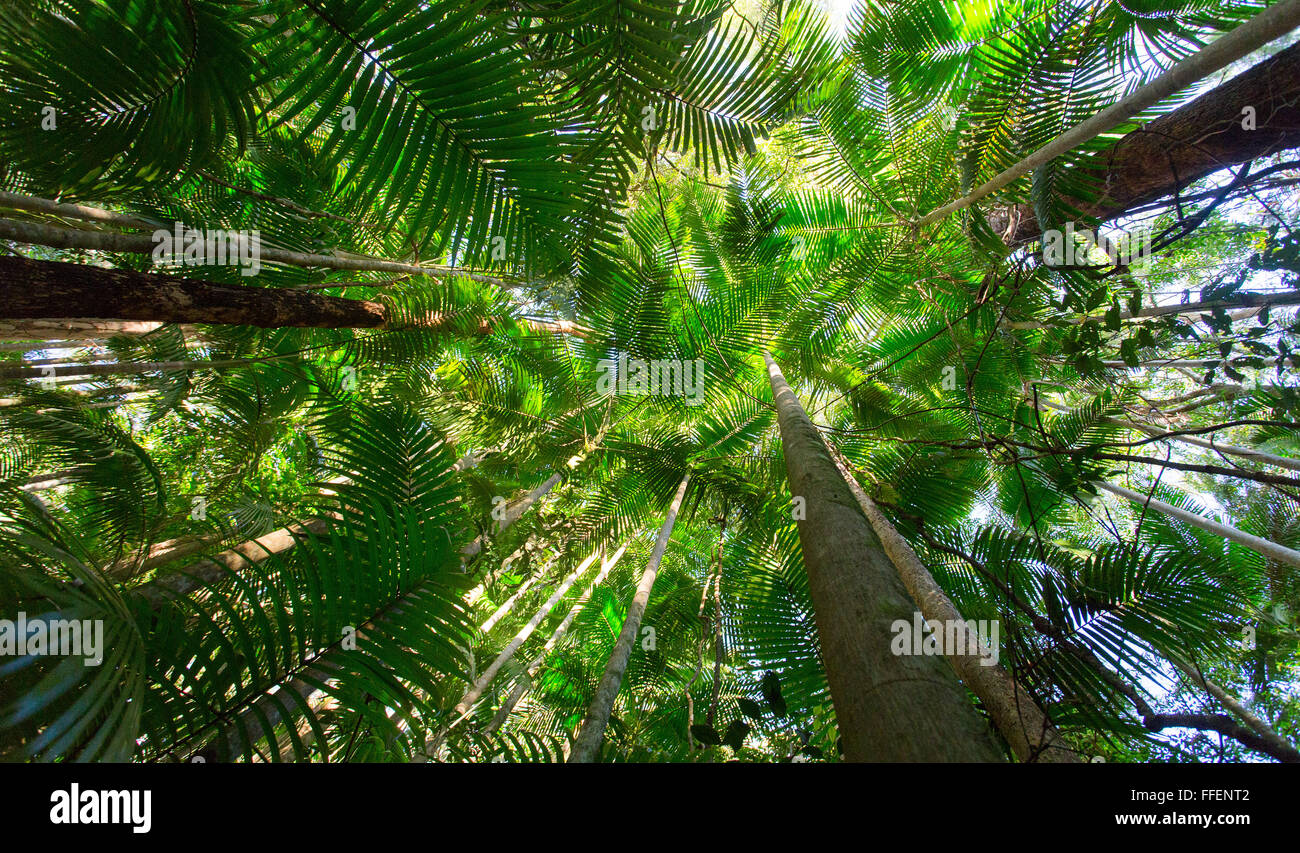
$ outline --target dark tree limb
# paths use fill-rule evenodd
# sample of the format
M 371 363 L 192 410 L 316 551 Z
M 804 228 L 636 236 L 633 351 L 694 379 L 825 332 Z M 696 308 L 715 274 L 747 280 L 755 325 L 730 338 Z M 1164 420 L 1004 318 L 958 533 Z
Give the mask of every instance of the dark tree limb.
M 1300 763 L 1300 752 L 1294 749 L 1284 750 L 1278 749 L 1269 741 L 1247 728 L 1236 723 L 1231 716 L 1223 714 L 1148 714 L 1143 717 L 1143 724 L 1146 729 L 1154 732 L 1177 727 L 1211 731 L 1215 731 L 1233 739 L 1253 750 L 1270 756 L 1283 763 Z
M 379 328 L 388 322 L 385 307 L 377 302 L 321 295 L 285 288 L 226 285 L 207 281 L 55 261 L 43 261 L 16 257 L 0 257 L 0 319 L 35 319 L 55 317 L 103 318 L 179 323 L 233 324 L 270 328 L 288 327 Z
M 1107 222 L 1136 207 L 1171 194 L 1216 171 L 1300 146 L 1300 42 L 1182 106 L 1125 135 L 1108 148 L 1094 154 L 1077 167 L 1097 189 L 1098 201 L 1065 200 L 1087 217 Z M 1042 233 L 1031 204 L 1022 204 L 988 214 L 988 225 L 1010 245 L 1020 245 L 1035 239 Z M 1255 109 L 1256 130 L 1242 128 L 1244 106 Z

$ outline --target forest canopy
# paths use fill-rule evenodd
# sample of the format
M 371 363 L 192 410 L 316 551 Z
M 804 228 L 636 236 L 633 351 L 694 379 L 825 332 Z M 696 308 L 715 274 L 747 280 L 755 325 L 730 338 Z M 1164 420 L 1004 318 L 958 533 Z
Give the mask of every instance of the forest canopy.
M 134 762 L 1300 762 L 1300 196 L 1300 0 L 736 0 L 7 0 L 0 9 L 0 756 L 9 761 Z

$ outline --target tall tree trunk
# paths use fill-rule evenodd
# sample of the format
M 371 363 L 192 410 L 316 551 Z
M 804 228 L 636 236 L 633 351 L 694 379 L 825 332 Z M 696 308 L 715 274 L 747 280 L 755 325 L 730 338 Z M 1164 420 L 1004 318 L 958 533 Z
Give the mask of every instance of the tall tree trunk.
M 71 331 L 140 332 L 163 323 L 235 324 L 266 328 L 307 327 L 342 328 L 389 328 L 394 324 L 386 306 L 380 302 L 323 295 L 296 288 L 220 284 L 203 280 L 90 265 L 0 256 L 0 321 L 26 321 L 0 324 L 0 338 L 66 336 Z M 511 319 L 531 331 L 585 338 L 591 331 L 566 320 Z M 402 319 L 402 323 L 429 330 L 456 329 L 456 318 L 434 313 L 428 316 Z M 487 333 L 501 321 L 486 317 L 468 331 Z M 47 318 L 65 318 L 75 314 L 77 319 L 53 321 Z
M 1153 425 L 1137 422 L 1129 422 L 1112 418 L 1104 418 L 1103 422 L 1146 433 L 1154 437 L 1169 439 L 1221 453 L 1273 466 L 1300 471 L 1300 460 L 1280 456 L 1251 448 L 1241 447 L 1200 439 L 1190 435 L 1172 434 Z
M 292 524 L 223 551 L 208 559 L 203 559 L 174 572 L 167 573 L 137 587 L 133 591 L 144 597 L 155 610 L 171 597 L 188 594 L 222 578 L 229 572 L 263 561 L 272 556 L 287 551 L 296 545 L 300 537 L 309 533 L 321 534 L 327 530 L 327 522 L 321 518 L 303 523 Z
M 567 763 L 593 763 L 598 759 L 599 749 L 636 640 L 655 580 L 678 514 L 683 503 L 690 478 L 689 470 L 682 480 L 668 508 L 664 524 L 660 530 L 653 550 L 628 609 L 623 625 L 594 696 L 575 739 Z
M 960 626 L 956 632 L 958 649 L 945 649 L 947 659 L 956 674 L 981 700 L 999 732 L 1021 761 L 1043 763 L 1079 763 L 1080 756 L 1064 742 L 1059 732 L 1036 702 L 1000 664 L 966 652 L 979 644 L 978 638 L 970 635 L 964 618 L 907 542 L 868 496 L 835 448 L 827 444 L 861 509 L 879 538 L 885 552 L 898 570 L 904 585 L 926 620 L 944 623 L 952 622 Z
M 847 761 L 949 761 L 992 762 L 1002 760 L 997 745 L 948 665 L 938 658 L 921 654 L 897 655 L 891 649 L 896 621 L 911 625 L 915 607 L 817 431 L 769 354 L 764 354 L 775 399 L 791 494 L 806 501 L 798 526 L 823 661 Z
M 517 521 L 540 500 L 548 494 L 562 480 L 562 474 L 557 472 L 517 501 L 510 503 L 502 517 L 497 523 L 496 532 L 500 533 L 512 526 Z M 461 554 L 464 562 L 478 555 L 486 542 L 486 535 L 480 535 L 462 549 Z
M 534 574 L 522 582 L 517 590 L 495 611 L 488 618 L 480 627 L 480 631 L 485 634 L 491 631 L 499 621 L 509 615 L 517 601 L 536 583 L 540 576 L 540 572 Z
M 1244 308 L 1243 315 L 1250 311 L 1252 315 L 1267 306 L 1288 306 L 1300 304 L 1300 293 L 1266 294 L 1250 292 L 1241 292 L 1227 298 L 1196 301 L 1178 304 L 1149 306 L 1136 312 L 1124 311 L 1119 314 L 1120 320 L 1149 318 L 1163 316 L 1213 312 L 1219 309 Z M 1003 321 L 998 324 L 1000 328 L 1021 330 L 1047 328 L 1053 324 L 1041 321 Z M 1080 324 L 1085 322 L 1104 323 L 1105 313 L 1062 318 L 1057 322 L 1069 324 Z M 1198 366 L 1204 364 L 1203 360 L 1196 362 Z
M 1096 487 L 1125 498 L 1140 506 L 1147 507 L 1242 545 L 1264 556 L 1300 569 L 1300 552 L 1245 532 L 1231 526 L 1210 520 L 1199 515 L 1129 489 L 1102 481 L 1092 481 Z
M 63 227 L 42 222 L 22 221 L 0 218 L 0 239 L 59 248 L 78 248 L 128 254 L 151 254 L 157 246 L 151 235 Z M 509 287 L 509 283 L 497 277 L 446 266 L 404 263 L 338 252 L 329 255 L 311 254 L 260 246 L 261 262 L 338 270 L 381 272 L 464 278 Z M 120 214 L 80 205 L 68 205 L 34 197 L 5 193 L 0 200 L 0 207 L 9 207 L 134 228 L 141 227 L 142 222 Z M 167 223 L 166 230 L 173 230 L 176 223 Z

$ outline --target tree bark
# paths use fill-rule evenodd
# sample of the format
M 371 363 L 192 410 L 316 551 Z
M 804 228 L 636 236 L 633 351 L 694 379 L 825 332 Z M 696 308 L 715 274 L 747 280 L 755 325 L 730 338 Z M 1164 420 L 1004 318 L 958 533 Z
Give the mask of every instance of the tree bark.
M 1077 167 L 1101 191 L 1098 202 L 1071 202 L 1084 214 L 1105 222 L 1140 204 L 1168 195 L 1216 171 L 1281 151 L 1300 147 L 1300 44 L 1296 44 L 1171 112 L 1126 135 Z M 1012 246 L 1038 238 L 1042 229 L 1028 203 L 988 216 L 989 225 Z M 1257 130 L 1242 128 L 1244 106 L 1252 106 L 1256 110 Z
M 584 720 L 577 734 L 567 763 L 594 763 L 598 760 L 600 746 L 635 643 L 655 580 L 678 514 L 683 503 L 690 478 L 689 470 L 680 483 L 668 509 L 664 524 L 660 530 L 653 550 L 628 609 L 623 625 Z
M 1191 679 L 1193 683 L 1202 687 L 1258 735 L 1268 747 L 1267 752 L 1282 761 L 1290 763 L 1300 763 L 1300 750 L 1279 735 L 1271 726 L 1254 714 L 1219 685 L 1206 677 L 1192 665 L 1178 659 L 1171 658 L 1171 662 Z
M 865 492 L 836 450 L 827 444 L 861 509 L 879 538 L 883 549 L 898 570 L 904 585 L 926 620 L 954 622 L 963 627 L 957 632 L 958 652 L 944 655 L 956 674 L 981 700 L 999 732 L 1020 761 L 1042 763 L 1080 763 L 1080 756 L 1064 742 L 1060 733 L 1035 701 L 999 663 L 983 661 L 976 655 L 964 653 L 971 641 L 978 645 L 978 638 L 968 638 L 964 618 L 910 546 Z
M 303 523 L 290 525 L 218 553 L 210 559 L 203 559 L 180 570 L 160 576 L 149 582 L 136 587 L 134 591 L 144 597 L 155 610 L 169 598 L 194 592 L 205 584 L 217 581 L 228 573 L 284 552 L 294 547 L 302 536 L 310 533 L 321 534 L 327 530 L 327 522 L 321 518 Z
M 1184 435 L 1167 431 L 1153 425 L 1109 417 L 1102 417 L 1101 421 L 1108 424 L 1145 433 L 1154 438 L 1172 440 L 1217 452 L 1261 463 L 1291 470 L 1300 471 L 1300 460 L 1280 456 L 1255 449 L 1203 440 L 1190 435 Z M 1069 407 L 1041 399 L 1040 408 L 1064 412 L 1070 411 Z
M 80 317 L 183 323 L 233 324 L 269 328 L 291 327 L 376 328 L 386 325 L 388 315 L 382 303 L 320 295 L 286 288 L 225 285 L 206 281 L 53 261 L 40 261 L 15 256 L 0 259 L 0 314 L 6 319 L 36 319 L 76 314 Z
M 915 607 L 820 436 L 769 354 L 764 353 L 776 405 L 791 493 L 805 500 L 804 518 L 797 520 L 822 655 L 846 761 L 939 761 L 1000 762 L 1000 750 L 948 665 L 935 656 L 894 654 L 891 648 L 896 620 L 911 624 Z
M 1267 294 L 1248 292 L 1241 292 L 1229 298 L 1187 302 L 1178 304 L 1149 306 L 1136 312 L 1124 311 L 1119 314 L 1120 320 L 1149 318 L 1162 316 L 1212 312 L 1219 309 L 1245 309 L 1253 314 L 1263 307 L 1272 306 L 1287 306 L 1300 304 L 1300 293 Z M 1004 321 L 999 326 L 1009 329 L 1035 329 L 1049 327 L 1051 323 L 1031 320 L 1027 321 Z M 1087 322 L 1104 322 L 1104 314 L 1094 314 L 1081 317 L 1062 318 L 1060 322 L 1072 324 Z M 1232 316 L 1236 319 L 1245 319 L 1241 317 Z
M 87 249 L 130 254 L 151 254 L 157 246 L 150 235 L 70 228 L 42 223 L 0 218 L 0 239 L 59 248 Z M 263 246 L 259 250 L 260 261 L 264 262 L 347 271 L 387 272 L 447 277 L 457 277 L 509 287 L 510 283 L 496 277 L 450 267 L 404 263 L 340 253 L 325 255 L 296 252 Z M 139 223 L 130 222 L 131 218 L 78 205 L 70 206 L 90 214 L 67 213 L 64 205 L 31 197 L 16 197 L 29 199 L 31 203 L 24 205 L 25 209 L 56 213 L 62 216 L 106 222 L 102 215 L 125 220 L 112 223 L 129 227 L 142 227 Z M 4 200 L 0 206 L 15 207 L 20 206 Z M 168 223 L 166 229 L 171 230 L 176 223 Z M 60 210 L 47 210 L 50 205 Z
M 0 320 L 0 340 L 33 342 L 56 341 L 61 347 L 70 343 L 90 345 L 101 343 L 117 335 L 126 334 L 146 334 L 160 327 L 160 323 L 102 320 L 61 317 L 52 317 L 47 319 L 10 322 Z M 48 348 L 38 345 L 24 346 L 24 350 Z M 70 342 L 68 338 L 80 338 Z M 65 311 L 71 306 L 64 306 Z

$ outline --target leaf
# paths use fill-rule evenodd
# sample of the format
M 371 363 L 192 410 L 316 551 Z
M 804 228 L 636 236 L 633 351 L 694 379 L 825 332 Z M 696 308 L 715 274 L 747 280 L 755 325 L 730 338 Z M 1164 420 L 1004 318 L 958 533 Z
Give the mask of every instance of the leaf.
M 711 746 L 716 746 L 720 745 L 724 742 L 713 727 L 706 724 L 697 724 L 690 727 L 691 733 L 698 742 Z
M 761 720 L 764 714 L 764 712 L 759 704 L 750 699 L 742 697 L 738 699 L 738 705 L 743 714 L 755 720 Z
M 770 707 L 777 716 L 785 716 L 787 712 L 786 702 L 782 696 L 779 678 L 774 671 L 768 670 L 764 675 L 761 685 L 762 692 Z
M 1121 310 L 1118 300 L 1114 300 L 1105 314 L 1104 323 L 1107 329 L 1114 331 L 1119 331 L 1121 327 Z
M 1130 367 L 1138 367 L 1140 364 L 1137 341 L 1133 338 L 1128 338 L 1121 343 L 1120 350 L 1121 357 L 1125 364 Z
M 739 751 L 743 746 L 744 740 L 751 730 L 750 726 L 738 719 L 730 723 L 721 741 L 735 751 Z

